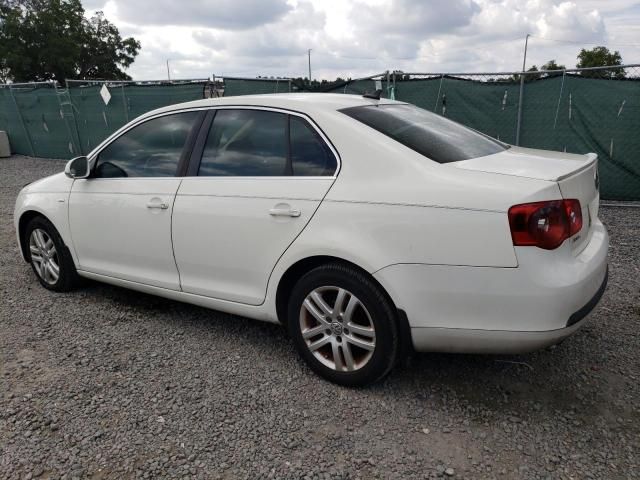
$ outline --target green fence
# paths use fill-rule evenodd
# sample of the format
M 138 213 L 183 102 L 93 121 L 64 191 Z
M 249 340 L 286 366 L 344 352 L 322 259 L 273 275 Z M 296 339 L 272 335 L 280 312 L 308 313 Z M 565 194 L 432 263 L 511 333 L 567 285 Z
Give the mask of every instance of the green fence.
M 579 153 L 596 152 L 600 160 L 601 188 L 603 199 L 640 200 L 640 69 L 637 65 L 595 70 L 575 70 L 527 73 L 523 80 L 518 72 L 503 74 L 419 74 L 393 73 L 353 80 L 332 88 L 332 92 L 360 95 L 381 88 L 383 95 L 409 102 L 457 121 L 508 143 L 515 144 L 520 131 L 520 146 Z M 228 77 L 212 81 L 152 82 L 68 82 L 68 88 L 60 88 L 51 83 L 3 85 L 0 89 L 0 130 L 7 130 L 13 152 L 43 157 L 66 158 L 87 153 L 112 132 L 140 114 L 162 106 L 212 96 L 230 96 L 265 93 L 282 93 L 292 91 L 292 82 L 287 79 L 252 79 Z M 111 99 L 106 104 L 99 92 L 105 85 Z
M 640 200 L 640 91 L 640 69 L 637 65 L 616 68 L 528 73 L 522 83 L 519 73 L 499 74 L 394 74 L 389 85 L 395 99 L 408 102 L 452 119 L 510 144 L 516 144 L 520 95 L 522 86 L 520 146 L 584 154 L 592 151 L 598 154 L 602 197 L 613 200 Z M 356 93 L 371 92 L 382 85 L 383 92 L 388 92 L 384 76 L 381 81 L 373 79 L 359 80 L 332 90 L 336 93 Z
M 72 130 L 64 114 L 64 108 L 61 104 L 61 97 L 53 84 L 38 84 L 34 85 L 18 85 L 11 88 L 0 88 L 0 130 L 6 130 L 9 137 L 12 151 L 18 153 L 28 155 L 61 158 L 70 158 L 75 152 L 71 135 Z
M 626 68 L 626 78 L 616 79 L 604 72 L 599 76 L 597 71 L 587 75 L 581 72 L 542 75 L 538 73 L 524 82 L 522 100 L 520 146 L 578 153 L 598 153 L 602 198 L 620 200 L 640 200 L 640 126 L 640 69 Z M 406 80 L 396 81 L 395 98 L 419 105 L 511 144 L 516 143 L 520 80 L 512 75 L 457 76 L 442 75 L 423 78 L 411 76 Z
M 224 96 L 234 96 L 254 94 L 288 93 L 292 91 L 291 80 L 287 79 L 254 79 L 244 78 L 224 77 Z
M 7 85 L 0 88 L 0 130 L 7 131 L 13 153 L 54 158 L 68 158 L 89 152 L 105 138 L 130 120 L 146 112 L 164 106 L 203 98 L 209 86 L 209 81 L 200 82 L 162 83 L 143 84 L 135 82 L 69 82 L 69 88 L 61 89 L 51 82 Z M 107 88 L 110 98 L 107 104 L 99 93 L 103 86 Z

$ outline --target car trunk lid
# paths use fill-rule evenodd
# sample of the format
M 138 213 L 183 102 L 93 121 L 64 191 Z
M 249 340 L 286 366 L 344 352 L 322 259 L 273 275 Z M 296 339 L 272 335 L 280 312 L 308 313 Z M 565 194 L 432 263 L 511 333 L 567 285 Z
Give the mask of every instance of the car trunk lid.
M 578 199 L 581 205 L 583 220 L 583 228 L 579 233 L 570 239 L 574 253 L 579 253 L 587 245 L 591 230 L 592 219 L 597 218 L 599 201 L 599 182 L 597 170 L 597 155 L 593 153 L 583 155 L 571 154 L 518 147 L 512 147 L 502 153 L 448 164 L 448 166 L 503 175 L 529 178 L 543 180 L 557 183 L 562 197 L 566 199 Z

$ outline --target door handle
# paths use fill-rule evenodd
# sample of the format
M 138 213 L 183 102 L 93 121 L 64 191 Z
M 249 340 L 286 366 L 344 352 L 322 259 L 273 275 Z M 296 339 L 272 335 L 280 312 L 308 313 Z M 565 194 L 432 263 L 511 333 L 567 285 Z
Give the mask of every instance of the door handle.
M 164 210 L 169 208 L 169 205 L 165 203 L 148 202 L 146 206 L 150 209 L 162 209 Z
M 276 207 L 269 210 L 269 215 L 276 217 L 288 216 L 289 217 L 298 217 L 301 215 L 301 211 L 297 209 L 292 209 L 289 207 Z

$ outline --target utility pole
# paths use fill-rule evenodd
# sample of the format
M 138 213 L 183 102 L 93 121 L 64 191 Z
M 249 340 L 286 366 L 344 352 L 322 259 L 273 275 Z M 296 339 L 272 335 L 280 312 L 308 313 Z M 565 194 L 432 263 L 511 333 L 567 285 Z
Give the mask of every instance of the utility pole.
M 522 72 L 520 78 L 520 87 L 518 108 L 517 115 L 516 136 L 515 143 L 516 147 L 520 145 L 520 136 L 522 116 L 522 110 L 523 96 L 525 76 L 526 60 L 528 43 L 528 39 L 531 35 L 527 33 L 525 40 L 525 44 L 523 60 Z
M 309 85 L 311 85 L 311 53 L 312 49 L 308 49 L 308 71 Z
M 169 81 L 171 80 L 170 76 L 169 59 L 167 59 L 166 62 L 167 72 L 167 76 Z

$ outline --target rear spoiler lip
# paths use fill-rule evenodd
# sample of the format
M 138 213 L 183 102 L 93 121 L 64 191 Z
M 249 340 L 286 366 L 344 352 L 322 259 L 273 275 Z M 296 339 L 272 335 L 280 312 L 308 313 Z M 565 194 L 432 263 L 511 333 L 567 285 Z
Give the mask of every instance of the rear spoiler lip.
M 578 169 L 565 175 L 558 177 L 555 181 L 559 182 L 565 180 L 586 170 L 592 166 L 597 162 L 598 157 L 596 153 L 588 153 L 584 155 L 588 162 L 584 165 Z

